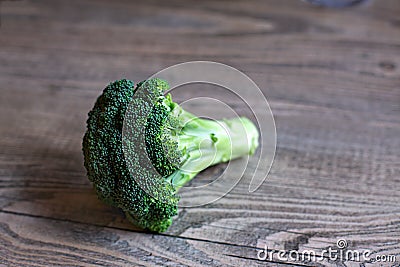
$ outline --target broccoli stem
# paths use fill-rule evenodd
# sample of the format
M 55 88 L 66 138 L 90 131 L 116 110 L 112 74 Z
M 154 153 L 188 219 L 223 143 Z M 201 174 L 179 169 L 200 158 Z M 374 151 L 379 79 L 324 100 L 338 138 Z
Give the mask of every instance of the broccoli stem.
M 183 186 L 197 175 L 201 171 L 210 166 L 244 156 L 253 154 L 258 146 L 258 139 L 259 135 L 256 127 L 249 119 L 242 117 L 224 120 L 212 120 L 199 118 L 177 106 L 179 110 L 179 114 L 178 118 L 183 126 L 177 134 L 178 147 L 184 154 L 183 162 L 179 169 L 167 178 L 174 186 L 176 190 Z

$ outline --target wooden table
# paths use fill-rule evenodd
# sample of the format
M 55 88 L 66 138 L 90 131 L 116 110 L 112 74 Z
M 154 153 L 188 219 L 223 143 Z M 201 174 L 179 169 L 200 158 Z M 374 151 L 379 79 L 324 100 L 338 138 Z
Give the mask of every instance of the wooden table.
M 300 251 L 313 250 L 318 253 L 327 248 L 335 248 L 339 238 L 348 241 L 348 249 L 371 250 L 373 255 L 395 255 L 396 263 L 366 263 L 362 266 L 391 266 L 400 262 L 400 19 L 400 2 L 396 0 L 376 0 L 366 5 L 343 10 L 322 9 L 296 0 L 178 1 L 41 1 L 1 1 L 0 59 L 0 266 L 100 265 L 105 266 L 167 265 L 298 266 L 360 266 L 356 260 L 335 261 L 326 257 L 316 262 L 305 260 L 258 259 L 257 253 L 266 243 L 271 250 Z M 81 150 L 81 142 L 88 112 L 106 83 L 124 77 L 139 81 L 170 65 L 191 60 L 209 60 L 228 64 L 246 73 L 257 83 L 269 100 L 277 125 L 277 148 L 275 160 L 268 178 L 255 193 L 247 193 L 247 183 L 242 182 L 224 198 L 205 206 L 181 209 L 171 228 L 164 234 L 143 233 L 129 224 L 121 212 L 100 202 L 86 177 Z M 224 165 L 208 170 L 198 177 L 199 182 L 224 169 Z

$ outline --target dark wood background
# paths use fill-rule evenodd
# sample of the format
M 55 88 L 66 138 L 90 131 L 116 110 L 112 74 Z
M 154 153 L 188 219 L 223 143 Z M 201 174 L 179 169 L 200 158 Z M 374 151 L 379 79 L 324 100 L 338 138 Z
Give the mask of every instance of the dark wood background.
M 395 255 L 400 262 L 400 17 L 400 0 L 375 0 L 366 5 L 344 10 L 328 10 L 294 0 L 146 1 L 77 1 L 5 1 L 1 1 L 0 59 L 0 266 L 102 265 L 107 266 L 165 265 L 298 266 L 391 266 L 396 264 L 325 260 L 317 262 L 301 261 L 283 263 L 277 259 L 259 261 L 256 252 L 266 244 L 272 249 L 298 250 L 313 249 L 318 252 L 329 247 L 335 248 L 338 238 L 347 240 L 349 249 L 369 249 L 376 255 Z M 124 77 L 139 81 L 170 65 L 193 60 L 211 60 L 231 65 L 249 75 L 262 89 L 269 101 L 276 121 L 278 141 L 275 160 L 269 177 L 255 193 L 248 193 L 245 179 L 227 196 L 206 206 L 182 209 L 169 231 L 163 234 L 144 233 L 129 224 L 120 211 L 105 205 L 98 200 L 85 174 L 81 146 L 87 115 L 96 98 L 110 81 Z M 224 169 L 223 165 L 208 170 L 198 177 L 199 182 Z M 242 103 L 226 98 L 225 102 L 234 104 L 240 109 Z

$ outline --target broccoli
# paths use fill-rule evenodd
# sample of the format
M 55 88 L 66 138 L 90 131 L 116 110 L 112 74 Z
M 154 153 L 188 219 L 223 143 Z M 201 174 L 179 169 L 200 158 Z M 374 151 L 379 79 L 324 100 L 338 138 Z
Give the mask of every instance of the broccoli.
M 172 217 L 177 215 L 179 197 L 177 193 L 179 189 L 192 179 L 201 171 L 210 166 L 254 153 L 258 145 L 258 130 L 249 119 L 242 117 L 226 120 L 215 121 L 198 117 L 186 111 L 178 104 L 172 101 L 170 94 L 164 95 L 169 86 L 166 81 L 155 78 L 140 83 L 135 86 L 134 82 L 124 79 L 109 84 L 98 98 L 93 108 L 88 114 L 87 127 L 82 146 L 87 174 L 99 198 L 106 203 L 122 209 L 130 221 L 140 228 L 156 232 L 166 231 L 172 222 Z M 144 149 L 137 145 L 136 138 L 144 141 Z M 130 133 L 129 138 L 123 139 L 123 131 Z

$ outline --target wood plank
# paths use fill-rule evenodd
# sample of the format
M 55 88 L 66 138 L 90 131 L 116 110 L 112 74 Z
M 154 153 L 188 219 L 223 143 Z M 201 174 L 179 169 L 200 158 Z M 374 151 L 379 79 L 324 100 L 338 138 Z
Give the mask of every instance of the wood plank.
M 334 262 L 326 258 L 318 263 L 300 260 L 292 262 L 263 261 L 257 260 L 257 251 L 268 244 L 269 248 L 301 251 L 313 248 L 318 254 L 328 247 L 334 247 L 338 239 L 348 240 L 350 249 L 370 249 L 376 254 L 395 255 L 400 262 L 400 209 L 398 191 L 400 164 L 400 45 L 399 2 L 395 0 L 373 1 L 366 6 L 340 11 L 315 8 L 300 1 L 236 1 L 232 4 L 225 1 L 181 1 L 134 3 L 124 0 L 102 1 L 56 1 L 6 1 L 1 3 L 0 54 L 0 265 L 20 266 L 65 265 L 89 265 L 120 266 L 138 265 L 309 266 L 360 266 L 358 261 Z M 250 194 L 247 190 L 250 177 L 246 176 L 227 196 L 205 206 L 181 209 L 172 227 L 164 234 L 145 234 L 128 223 L 121 212 L 100 202 L 93 192 L 82 165 L 81 140 L 84 132 L 87 113 L 104 86 L 113 80 L 125 77 L 139 81 L 168 65 L 197 59 L 219 61 L 236 67 L 252 77 L 268 98 L 277 124 L 278 144 L 275 161 L 267 180 L 259 190 Z M 241 114 L 251 116 L 250 112 L 242 102 L 223 90 L 210 86 L 195 85 L 179 88 L 173 98 L 180 101 L 198 96 L 212 95 L 230 105 Z M 220 187 L 183 194 L 182 202 L 187 204 L 218 194 Z M 207 170 L 193 181 L 193 185 L 203 184 L 222 172 L 227 165 L 221 165 Z M 189 107 L 200 113 L 205 109 L 196 105 Z M 363 266 L 376 266 L 371 262 Z
M 178 266 L 229 265 L 274 266 L 278 267 L 285 266 L 291 266 L 293 264 L 270 260 L 260 261 L 257 257 L 257 248 L 249 246 L 192 237 L 183 237 L 166 234 L 152 234 L 130 231 L 113 227 L 100 227 L 95 225 L 70 222 L 63 220 L 48 219 L 35 216 L 26 216 L 19 214 L 4 212 L 0 212 L 0 230 L 2 234 L 0 239 L 3 249 L 0 258 L 5 265 L 12 266 L 16 265 L 21 266 L 61 265 L 88 266 L 92 265 L 101 266 L 155 266 L 172 264 Z M 297 263 L 296 266 L 311 266 L 306 264 Z M 21 223 L 26 227 L 15 227 Z M 233 251 L 237 255 L 230 255 Z M 246 257 L 239 254 L 250 255 Z M 327 262 L 328 266 L 332 266 Z

